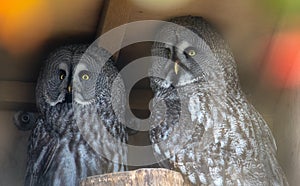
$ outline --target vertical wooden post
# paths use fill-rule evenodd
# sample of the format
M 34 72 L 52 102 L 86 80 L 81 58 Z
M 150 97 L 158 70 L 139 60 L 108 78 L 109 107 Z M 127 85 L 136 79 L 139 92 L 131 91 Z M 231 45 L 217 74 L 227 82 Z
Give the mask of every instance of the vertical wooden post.
M 99 37 L 112 29 L 122 25 L 128 23 L 131 11 L 131 6 L 129 0 L 107 0 L 109 1 L 105 1 L 103 12 L 104 12 L 99 24 L 97 35 Z M 104 44 L 107 48 L 106 48 L 109 52 L 113 48 L 120 48 L 120 47 L 122 43 L 126 32 L 126 28 L 124 26 L 123 30 L 119 29 L 117 33 L 114 36 L 107 39 L 101 40 L 102 44 Z M 115 52 L 114 55 L 115 59 L 117 59 L 119 54 L 119 52 Z
M 288 90 L 290 91 L 285 90 L 282 95 L 276 108 L 277 113 L 276 118 L 274 124 L 274 135 L 277 140 L 276 140 L 278 148 L 278 158 L 281 163 L 281 165 L 287 176 L 290 185 L 298 185 L 300 181 L 300 124 L 300 89 L 296 90 Z

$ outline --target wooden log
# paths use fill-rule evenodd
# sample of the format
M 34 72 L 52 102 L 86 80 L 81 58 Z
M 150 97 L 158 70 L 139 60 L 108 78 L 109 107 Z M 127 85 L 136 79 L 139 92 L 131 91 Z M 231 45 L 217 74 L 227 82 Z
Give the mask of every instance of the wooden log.
M 132 171 L 112 173 L 94 176 L 87 178 L 81 182 L 81 186 L 130 186 L 142 186 L 140 185 L 147 186 L 184 186 L 184 182 L 183 178 L 179 172 L 174 171 L 166 169 L 158 168 L 148 168 L 146 169 L 140 169 Z

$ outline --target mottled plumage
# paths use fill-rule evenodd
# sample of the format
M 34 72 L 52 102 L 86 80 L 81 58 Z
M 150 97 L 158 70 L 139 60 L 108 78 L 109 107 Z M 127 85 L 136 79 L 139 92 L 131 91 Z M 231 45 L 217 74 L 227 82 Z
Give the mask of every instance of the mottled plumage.
M 25 185 L 79 185 L 79 181 L 88 176 L 124 170 L 126 162 L 126 149 L 122 148 L 116 149 L 118 147 L 109 140 L 108 136 L 113 136 L 116 141 L 127 142 L 127 137 L 122 122 L 124 122 L 124 106 L 121 89 L 119 94 L 115 94 L 117 98 L 116 106 L 119 105 L 117 113 L 112 110 L 111 90 L 112 82 L 118 80 L 121 87 L 122 82 L 112 61 L 108 52 L 96 46 L 91 46 L 78 44 L 61 47 L 52 53 L 46 61 L 40 73 L 36 89 L 36 96 L 39 115 L 36 126 L 33 131 L 29 141 L 27 171 Z
M 239 85 L 236 63 L 228 46 L 216 30 L 201 17 L 184 16 L 174 18 L 169 21 L 179 25 L 163 25 L 157 33 L 157 40 L 162 42 L 155 42 L 152 49 L 152 55 L 161 57 L 156 59 L 150 71 L 151 79 L 151 86 L 155 94 L 152 107 L 150 139 L 153 145 L 154 152 L 162 167 L 173 169 L 181 172 L 186 180 L 195 185 L 288 185 L 286 178 L 276 159 L 276 144 L 268 126 L 261 116 L 247 100 Z

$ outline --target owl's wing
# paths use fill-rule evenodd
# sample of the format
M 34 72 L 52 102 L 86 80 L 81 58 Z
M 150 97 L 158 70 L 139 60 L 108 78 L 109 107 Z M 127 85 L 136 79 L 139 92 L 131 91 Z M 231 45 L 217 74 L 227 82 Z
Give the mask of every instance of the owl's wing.
M 51 137 L 49 133 L 46 131 L 44 122 L 42 119 L 38 119 L 37 124 L 32 133 L 30 139 L 28 150 L 27 165 L 25 181 L 25 185 L 27 186 L 36 185 L 39 183 L 39 179 L 46 173 L 53 159 L 58 146 L 58 139 Z
M 150 133 L 150 140 L 154 153 L 157 162 L 160 167 L 170 169 L 174 169 L 174 165 L 169 161 L 173 159 L 174 159 L 174 153 L 170 152 L 170 148 L 173 149 L 173 147 L 169 147 L 174 145 L 174 141 L 171 140 L 169 144 L 169 142 L 165 141 L 170 137 L 168 136 L 174 125 L 175 116 L 178 114 L 176 113 L 172 113 L 170 110 L 171 114 L 166 114 L 165 108 L 167 110 L 166 106 L 167 107 L 162 99 L 155 99 L 153 102 L 153 108 L 150 116 L 150 120 L 151 124 L 154 127 L 149 131 Z M 170 119 L 174 119 L 174 120 L 170 122 Z
M 159 141 L 157 137 L 157 130 L 156 132 L 155 129 L 150 131 L 150 139 L 152 146 L 154 154 L 154 156 L 157 162 L 157 164 L 159 167 L 168 169 L 173 170 L 174 168 L 173 164 L 169 161 L 169 158 L 166 158 L 166 157 L 164 153 L 164 149 L 159 145 Z

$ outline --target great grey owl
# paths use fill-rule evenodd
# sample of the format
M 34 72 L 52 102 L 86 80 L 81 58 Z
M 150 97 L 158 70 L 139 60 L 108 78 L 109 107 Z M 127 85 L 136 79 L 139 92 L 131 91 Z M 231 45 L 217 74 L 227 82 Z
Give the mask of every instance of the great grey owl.
M 156 41 L 153 45 L 152 52 L 154 62 L 150 71 L 150 84 L 154 94 L 150 119 L 151 123 L 150 138 L 155 154 L 161 166 L 181 172 L 187 182 L 194 185 L 288 185 L 286 178 L 276 159 L 276 144 L 268 126 L 261 116 L 247 100 L 240 87 L 235 60 L 228 46 L 217 31 L 202 17 L 183 16 L 170 19 L 170 24 L 163 25 L 158 31 Z
M 69 45 L 60 48 L 53 52 L 47 59 L 40 73 L 36 89 L 36 98 L 39 115 L 36 126 L 33 130 L 29 140 L 27 169 L 25 185 L 79 185 L 80 180 L 88 176 L 118 171 L 122 171 L 126 169 L 126 150 L 123 146 L 119 148 L 118 144 L 128 141 L 123 124 L 124 105 L 122 95 L 122 82 L 114 65 L 109 53 L 100 47 L 81 44 Z M 120 90 L 116 93 L 111 92 L 112 83 L 116 81 Z M 114 94 L 115 106 L 112 102 L 112 95 Z M 118 141 L 114 144 L 112 140 Z M 118 107 L 113 110 L 113 106 Z

